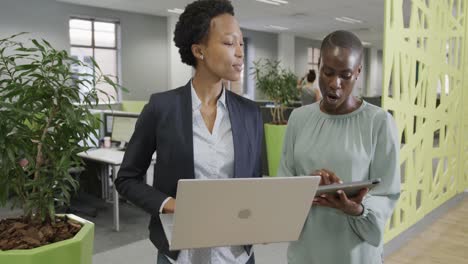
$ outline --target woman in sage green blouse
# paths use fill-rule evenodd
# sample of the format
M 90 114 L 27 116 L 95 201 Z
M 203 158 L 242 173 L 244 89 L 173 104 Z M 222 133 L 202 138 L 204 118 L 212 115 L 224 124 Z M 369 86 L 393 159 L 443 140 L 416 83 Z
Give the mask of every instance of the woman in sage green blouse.
M 293 110 L 289 120 L 284 143 L 280 167 L 278 172 L 278 176 L 318 175 L 322 177 L 320 185 L 380 178 L 382 183 L 370 191 L 363 189 L 357 196 L 349 197 L 339 190 L 338 196 L 326 195 L 314 199 L 310 212 L 298 241 L 289 244 L 288 255 L 288 264 L 379 264 L 383 262 L 382 256 L 383 238 L 385 225 L 391 215 L 400 194 L 400 180 L 398 154 L 399 146 L 396 126 L 390 114 L 378 107 L 352 96 L 352 91 L 362 68 L 361 64 L 363 49 L 361 42 L 354 34 L 346 31 L 335 31 L 327 36 L 322 42 L 319 75 L 319 84 L 323 97 L 322 101 Z

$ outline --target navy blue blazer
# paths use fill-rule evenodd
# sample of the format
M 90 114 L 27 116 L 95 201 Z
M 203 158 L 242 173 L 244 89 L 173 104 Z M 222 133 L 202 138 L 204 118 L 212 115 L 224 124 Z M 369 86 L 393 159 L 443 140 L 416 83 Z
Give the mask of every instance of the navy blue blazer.
M 135 126 L 135 130 L 127 147 L 115 184 L 118 192 L 127 199 L 143 209 L 151 215 L 150 226 L 150 239 L 160 252 L 176 260 L 179 251 L 169 251 L 167 241 L 159 217 L 159 210 L 164 200 L 169 197 L 176 197 L 177 184 L 179 179 L 193 179 L 194 175 L 191 82 L 188 82 L 185 86 L 172 90 L 152 95 L 149 102 L 142 111 Z M 260 109 L 254 102 L 229 91 L 226 91 L 226 102 L 231 124 L 234 148 L 234 178 L 253 177 L 261 177 L 261 161 L 263 134 L 263 124 Z M 157 156 L 154 172 L 153 187 L 147 185 L 144 181 L 144 176 L 150 164 L 152 155 L 156 150 Z

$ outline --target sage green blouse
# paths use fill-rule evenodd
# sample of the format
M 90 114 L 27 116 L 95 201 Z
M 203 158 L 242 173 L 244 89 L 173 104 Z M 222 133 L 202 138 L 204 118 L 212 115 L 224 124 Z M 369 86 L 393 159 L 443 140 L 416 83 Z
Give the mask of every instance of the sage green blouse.
M 341 115 L 331 115 L 323 113 L 317 103 L 298 108 L 291 114 L 286 132 L 278 176 L 290 176 L 309 175 L 315 170 L 324 168 L 332 171 L 345 182 L 358 181 L 379 178 L 383 181 L 369 192 L 363 200 L 364 211 L 361 216 L 350 216 L 332 208 L 312 206 L 299 239 L 288 246 L 288 264 L 382 264 L 383 235 L 385 226 L 400 195 L 399 146 L 397 128 L 390 114 L 378 107 L 364 101 L 360 107 L 352 113 Z

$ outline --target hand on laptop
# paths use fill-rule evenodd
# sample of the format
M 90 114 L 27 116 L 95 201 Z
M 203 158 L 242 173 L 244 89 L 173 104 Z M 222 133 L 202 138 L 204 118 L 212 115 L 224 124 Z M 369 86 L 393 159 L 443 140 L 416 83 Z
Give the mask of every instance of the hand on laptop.
M 329 170 L 325 169 L 321 169 L 313 172 L 311 175 L 316 176 L 320 176 L 321 178 L 319 185 L 326 185 L 338 183 L 343 183 L 339 177 L 333 172 Z
M 163 209 L 163 213 L 166 214 L 174 213 L 176 204 L 176 200 L 174 198 L 170 198 L 164 206 Z

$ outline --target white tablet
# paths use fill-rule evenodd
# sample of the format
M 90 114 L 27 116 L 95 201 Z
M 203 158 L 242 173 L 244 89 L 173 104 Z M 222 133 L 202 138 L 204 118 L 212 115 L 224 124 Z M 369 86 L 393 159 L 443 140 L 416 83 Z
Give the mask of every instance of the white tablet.
M 371 189 L 377 185 L 381 182 L 381 178 L 377 179 L 376 179 L 361 181 L 346 183 L 325 185 L 319 186 L 315 196 L 319 196 L 323 194 L 336 194 L 337 196 L 337 191 L 339 190 L 343 190 L 347 196 L 348 197 L 352 197 L 358 195 L 360 190 L 364 188 L 368 188 Z

